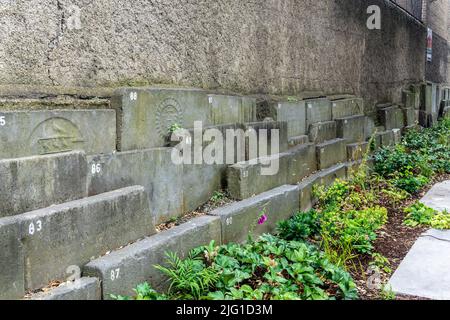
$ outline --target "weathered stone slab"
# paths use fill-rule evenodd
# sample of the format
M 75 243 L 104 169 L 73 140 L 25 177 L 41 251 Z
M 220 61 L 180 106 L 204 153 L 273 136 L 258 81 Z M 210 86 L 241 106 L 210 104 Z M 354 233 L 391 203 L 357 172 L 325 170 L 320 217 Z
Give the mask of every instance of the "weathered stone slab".
M 0 135 L 0 159 L 25 157 L 35 155 L 43 155 L 78 150 L 83 150 L 88 154 L 94 154 L 112 152 L 116 149 L 116 118 L 114 110 L 86 110 L 52 111 L 45 110 L 41 111 L 22 111 L 0 112 L 0 117 L 4 117 L 5 124 L 1 126 Z
M 194 127 L 194 122 L 199 121 L 204 127 L 214 125 L 255 121 L 256 113 L 256 100 L 248 97 L 227 96 L 221 95 L 209 95 L 206 91 L 197 89 L 144 88 L 123 88 L 116 91 L 111 103 L 118 113 L 118 122 L 119 150 L 124 151 L 144 149 L 166 146 L 170 135 L 170 129 L 174 124 L 182 128 L 190 129 Z
M 101 300 L 101 288 L 99 280 L 96 278 L 92 278 L 87 277 L 76 280 L 72 283 L 65 283 L 58 287 L 48 292 L 42 293 L 37 294 L 32 296 L 29 300 L 36 300 L 59 301 L 82 301 L 97 300 Z
M 395 293 L 439 300 L 450 300 L 450 273 L 447 271 L 450 270 L 450 242 L 437 239 L 433 237 L 426 236 L 419 238 L 392 277 L 388 284 Z
M 309 210 L 314 206 L 315 202 L 315 200 L 313 196 L 313 187 L 317 182 L 319 178 L 320 174 L 316 173 L 307 178 L 298 185 L 297 187 L 299 191 L 299 202 L 300 210 L 301 212 L 305 212 Z
M 286 184 L 296 184 L 304 178 L 317 171 L 317 163 L 315 145 L 313 144 L 306 144 L 294 148 L 288 151 L 286 156 L 288 160 L 287 179 Z
M 278 102 L 267 104 L 263 104 L 259 106 L 258 114 L 264 116 L 264 118 L 272 118 L 273 120 L 287 122 L 288 132 L 288 139 L 297 136 L 301 136 L 307 134 L 306 119 L 306 106 L 304 101 L 299 101 L 297 102 Z
M 314 99 L 312 100 L 306 100 L 307 123 L 307 127 L 314 123 L 321 122 L 332 121 L 332 114 L 331 101 L 327 99 Z
M 288 140 L 288 144 L 289 148 L 291 148 L 300 145 L 309 143 L 309 136 L 305 135 L 300 136 L 294 137 L 293 137 Z
M 416 94 L 411 91 L 403 91 L 402 94 L 402 101 L 406 108 L 410 108 L 415 109 L 416 107 Z
M 362 116 L 353 116 L 345 118 L 341 118 L 336 120 L 337 126 L 337 137 L 341 138 L 346 139 L 348 143 L 352 143 L 361 142 L 365 141 L 365 132 L 366 118 L 363 114 Z
M 380 123 L 387 129 L 385 130 L 399 129 L 403 128 L 405 126 L 404 115 L 402 111 L 399 107 L 395 106 L 394 106 L 378 110 L 378 114 Z
M 0 217 L 11 216 L 52 205 L 82 198 L 87 196 L 86 185 L 86 172 L 87 164 L 85 154 L 77 151 L 69 153 L 4 160 L 0 160 Z
M 388 131 L 376 133 L 375 138 L 375 142 L 376 148 L 386 147 L 393 146 L 395 143 L 395 139 L 394 132 L 391 130 Z
M 416 113 L 415 109 L 411 108 L 404 108 L 402 110 L 404 114 L 404 119 L 406 127 L 412 126 L 416 124 Z
M 328 169 L 320 171 L 319 174 L 316 184 L 323 186 L 330 186 L 336 179 L 340 179 L 343 180 L 347 178 L 346 175 L 346 164 L 338 164 Z
M 347 147 L 347 160 L 350 161 L 357 161 L 362 159 L 363 158 L 367 151 L 369 146 L 368 142 L 361 142 L 363 143 L 358 143 L 348 144 Z
M 152 217 L 155 224 L 161 223 L 167 221 L 173 217 L 177 217 L 183 214 L 184 210 L 183 205 L 183 165 L 178 165 L 174 164 L 171 158 L 172 154 L 175 150 L 172 148 L 156 148 L 154 149 L 142 150 L 92 156 L 88 156 L 88 188 L 89 196 L 93 196 L 126 187 L 138 185 L 144 186 L 147 194 Z
M 311 142 L 318 143 L 322 143 L 326 141 L 333 140 L 337 138 L 337 123 L 334 121 L 325 121 L 327 122 L 322 122 L 311 124 L 309 128 L 309 139 Z
M 89 262 L 91 258 L 103 254 L 109 251 L 156 232 L 148 208 L 148 202 L 144 188 L 135 186 L 76 201 L 54 206 L 12 217 L 2 218 L 0 232 L 12 225 L 18 226 L 20 233 L 14 237 L 20 236 L 24 246 L 25 268 L 25 289 L 38 289 L 45 286 L 52 280 L 64 280 L 66 276 L 66 269 L 70 266 L 81 266 Z
M 268 157 L 258 158 L 255 163 L 249 162 L 241 162 L 229 167 L 227 171 L 227 184 L 229 193 L 234 199 L 241 200 L 246 199 L 264 192 L 286 184 L 288 172 L 288 158 L 286 154 L 278 154 Z M 270 173 L 264 174 L 262 170 L 265 168 L 273 168 Z
M 229 167 L 227 173 L 227 180 L 228 190 L 233 198 L 240 200 L 251 198 L 251 197 L 286 184 L 296 184 L 304 178 L 317 170 L 317 166 L 315 148 L 314 144 L 306 144 L 292 149 L 285 153 L 280 154 L 268 157 L 259 158 L 254 162 L 241 162 Z M 264 168 L 271 168 L 277 171 L 269 172 L 264 172 Z
M 365 135 L 365 140 L 369 140 L 373 135 L 375 133 L 376 127 L 374 118 L 367 116 L 366 115 L 365 131 L 364 129 Z M 382 131 L 385 131 L 384 127 Z
M 249 130 L 255 130 L 257 135 L 258 144 L 257 148 L 257 152 L 259 157 L 263 157 L 269 155 L 273 155 L 284 152 L 288 150 L 288 126 L 287 122 L 281 121 L 264 121 L 262 122 L 246 123 L 241 126 L 245 133 Z M 251 160 L 256 158 L 251 156 L 250 151 L 249 141 L 247 138 L 245 147 L 246 153 L 245 160 Z M 265 150 L 260 146 L 265 144 L 261 142 L 263 137 L 267 139 L 267 149 Z M 273 143 L 278 143 L 278 150 L 272 148 Z M 278 132 L 278 135 L 275 134 Z
M 200 121 L 205 125 L 211 125 L 212 121 L 211 117 L 212 109 L 209 103 L 207 94 L 203 90 L 189 89 L 163 89 L 141 88 L 122 88 L 117 91 L 112 99 L 112 106 L 117 109 L 118 117 L 118 147 L 120 151 L 126 151 L 162 147 L 167 144 L 171 126 L 176 125 L 183 128 L 190 128 L 194 126 L 194 121 Z
M 19 227 L 17 224 L 9 224 L 5 219 L 0 219 L 0 300 L 8 300 L 19 299 L 23 297 L 25 293 L 25 282 L 24 277 L 25 273 L 24 268 L 25 262 Z
M 265 233 L 271 233 L 275 231 L 278 222 L 288 219 L 299 211 L 299 191 L 297 186 L 289 186 L 285 185 L 261 194 L 257 196 L 213 211 L 211 215 L 220 217 L 222 228 L 222 239 L 223 243 L 236 242 L 243 242 L 247 240 L 250 232 L 253 231 L 252 236 L 256 236 Z M 258 225 L 258 221 L 262 214 L 266 214 L 268 221 L 262 225 Z
M 156 265 L 165 264 L 165 252 L 176 252 L 181 257 L 185 257 L 189 251 L 196 247 L 209 244 L 214 239 L 217 245 L 221 244 L 221 226 L 219 217 L 205 216 L 192 220 L 182 225 L 137 242 L 122 249 L 113 252 L 108 255 L 92 261 L 85 266 L 83 274 L 86 276 L 93 276 L 99 278 L 102 283 L 102 293 L 104 299 L 110 299 L 110 294 L 121 295 L 133 295 L 133 289 L 139 284 L 147 281 L 156 289 L 167 288 L 166 277 L 153 266 Z
M 243 130 L 241 125 L 237 124 L 233 125 L 223 125 L 204 128 L 204 133 L 209 129 L 213 129 L 220 133 L 223 138 L 223 157 L 218 157 L 218 162 L 213 163 L 209 163 L 204 160 L 202 164 L 194 164 L 194 147 L 191 156 L 192 164 L 185 164 L 183 171 L 182 191 L 183 195 L 183 208 L 184 212 L 189 212 L 195 210 L 202 205 L 209 201 L 215 192 L 224 189 L 226 182 L 226 174 L 229 163 L 237 163 L 237 160 L 242 158 L 245 159 L 245 135 L 237 134 L 236 136 L 227 134 L 228 129 L 238 133 L 234 130 Z M 206 153 L 207 148 L 212 144 L 212 141 L 207 141 L 203 140 L 203 150 Z M 234 145 L 231 151 L 226 149 L 228 144 Z M 227 152 L 235 152 L 233 157 Z
M 364 112 L 364 103 L 363 99 L 359 98 L 349 98 L 340 100 L 332 101 L 332 119 L 338 119 L 352 116 L 357 115 L 362 115 Z
M 244 99 L 239 96 L 217 95 L 210 94 L 208 97 L 208 101 L 211 108 L 211 125 L 216 125 L 251 122 L 256 121 L 256 99 L 247 97 Z
M 445 181 L 434 185 L 432 189 L 421 199 L 421 202 L 430 207 L 438 211 L 448 211 L 450 214 L 450 181 Z
M 336 164 L 346 162 L 347 157 L 346 144 L 346 140 L 342 139 L 336 139 L 318 145 L 316 146 L 318 169 L 321 170 L 326 169 Z

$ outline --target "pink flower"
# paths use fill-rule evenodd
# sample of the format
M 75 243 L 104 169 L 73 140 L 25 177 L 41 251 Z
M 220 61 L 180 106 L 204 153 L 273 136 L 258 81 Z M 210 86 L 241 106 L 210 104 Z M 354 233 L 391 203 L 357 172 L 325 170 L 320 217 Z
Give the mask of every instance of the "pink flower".
M 266 221 L 267 223 L 268 218 L 264 213 L 259 219 L 258 222 L 259 225 L 263 225 Z

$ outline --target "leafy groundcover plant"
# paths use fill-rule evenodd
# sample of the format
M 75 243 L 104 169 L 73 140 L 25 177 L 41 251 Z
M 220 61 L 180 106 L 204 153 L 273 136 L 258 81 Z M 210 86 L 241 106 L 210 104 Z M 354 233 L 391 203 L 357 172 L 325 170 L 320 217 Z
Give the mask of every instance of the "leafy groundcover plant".
M 415 130 L 408 131 L 401 144 L 394 147 L 383 148 L 376 152 L 374 156 L 375 162 L 375 171 L 384 178 L 391 180 L 395 186 L 412 194 L 417 192 L 430 182 L 431 179 L 434 175 L 444 173 L 450 173 L 450 119 L 444 119 L 436 126 L 419 131 Z
M 160 295 L 147 284 L 142 284 L 135 289 L 136 297 L 112 297 L 120 299 L 157 300 L 165 299 L 242 300 L 316 300 L 357 299 L 356 287 L 350 275 L 342 269 L 330 263 L 316 247 L 308 243 L 297 241 L 288 241 L 272 235 L 263 235 L 256 241 L 250 241 L 245 244 L 233 244 L 217 246 L 212 242 L 208 247 L 202 247 L 192 250 L 187 259 L 179 259 L 176 254 L 168 254 L 167 267 L 157 266 L 169 279 L 170 286 L 168 292 Z
M 420 202 L 417 202 L 412 205 L 404 210 L 407 215 L 404 221 L 404 225 L 411 227 L 424 226 L 428 226 L 433 228 L 442 230 L 446 230 L 450 229 L 450 215 L 447 211 L 442 212 L 438 212 L 433 209 L 428 207 Z

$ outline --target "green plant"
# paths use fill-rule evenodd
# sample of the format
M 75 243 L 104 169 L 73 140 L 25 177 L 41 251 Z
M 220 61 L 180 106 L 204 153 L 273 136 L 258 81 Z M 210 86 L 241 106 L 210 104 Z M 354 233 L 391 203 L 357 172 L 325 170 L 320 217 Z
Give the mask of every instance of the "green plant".
M 420 225 L 424 225 L 429 226 L 433 218 L 437 212 L 433 209 L 426 206 L 422 203 L 418 202 L 414 202 L 416 203 L 403 210 L 407 215 L 404 221 L 404 224 L 409 227 L 416 227 Z
M 167 295 L 156 294 L 148 285 L 139 285 L 140 296 L 151 299 L 188 299 L 253 300 L 293 300 L 357 299 L 356 286 L 348 273 L 326 259 L 325 255 L 312 245 L 304 242 L 287 241 L 271 235 L 263 235 L 258 240 L 242 244 L 233 243 L 221 246 L 217 246 L 213 243 L 207 246 L 194 249 L 186 260 L 181 260 L 174 254 L 168 254 L 169 268 L 157 268 L 169 276 L 172 285 Z M 213 280 L 211 273 L 217 275 Z
M 173 124 L 168 128 L 170 134 L 176 133 L 178 131 L 182 129 L 182 127 L 177 123 Z
M 388 274 L 392 273 L 392 269 L 391 269 L 389 260 L 385 257 L 379 253 L 374 252 L 371 256 L 373 260 L 369 263 L 369 267 L 370 265 L 371 267 L 384 272 Z
M 396 300 L 396 295 L 394 291 L 393 291 L 391 286 L 383 285 L 380 291 L 380 298 L 383 300 Z
M 442 212 L 440 212 L 435 214 L 431 220 L 430 225 L 433 228 L 441 230 L 449 230 L 450 228 L 450 213 L 449 213 L 446 211 Z
M 209 266 L 206 266 L 203 260 L 199 258 L 199 253 L 193 251 L 189 257 L 184 260 L 180 259 L 176 253 L 166 253 L 168 267 L 157 265 L 155 267 L 169 278 L 170 283 L 169 294 L 178 298 L 179 299 L 199 299 L 205 295 L 206 295 L 211 286 L 218 280 L 219 276 L 213 268 Z
M 224 192 L 219 191 L 215 191 L 213 194 L 212 198 L 211 196 L 211 201 L 214 203 L 219 203 L 225 199 L 225 197 L 226 197 Z
M 299 241 L 301 240 L 305 240 L 311 237 L 319 235 L 320 229 L 320 224 L 319 217 L 318 213 L 314 210 L 309 211 L 304 213 L 299 213 L 295 215 L 289 220 L 283 221 L 278 224 L 278 234 L 282 239 Z

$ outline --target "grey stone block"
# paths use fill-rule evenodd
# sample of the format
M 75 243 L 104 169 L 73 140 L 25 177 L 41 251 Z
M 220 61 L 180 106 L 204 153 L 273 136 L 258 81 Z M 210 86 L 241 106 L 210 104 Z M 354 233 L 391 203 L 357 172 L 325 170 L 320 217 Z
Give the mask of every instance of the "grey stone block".
M 320 173 L 319 172 L 314 174 L 307 178 L 298 185 L 297 187 L 299 191 L 299 200 L 300 212 L 304 212 L 308 211 L 314 207 L 315 201 L 313 194 L 313 187 L 317 182 L 320 177 Z
M 317 155 L 318 169 L 321 170 L 326 169 L 336 164 L 346 162 L 347 157 L 346 144 L 346 140 L 342 139 L 336 139 L 317 145 L 316 148 Z
M 227 184 L 230 195 L 237 200 L 243 200 L 283 185 L 287 183 L 288 167 L 288 158 L 287 154 L 272 155 L 274 156 L 260 158 L 256 159 L 255 163 L 251 162 L 241 162 L 229 167 L 227 171 Z M 270 167 L 279 169 L 271 174 L 263 174 L 262 168 L 268 168 Z
M 306 144 L 294 148 L 289 151 L 286 156 L 288 160 L 287 179 L 286 184 L 296 184 L 304 178 L 317 171 L 317 163 L 315 145 L 313 144 Z
M 336 119 L 348 117 L 356 115 L 362 115 L 364 112 L 364 103 L 363 99 L 359 98 L 348 98 L 346 99 L 332 101 L 332 119 Z
M 251 122 L 256 121 L 256 99 L 247 97 L 244 99 L 239 96 L 220 95 L 210 94 L 208 96 L 208 100 L 211 110 L 211 125 L 216 125 Z
M 262 157 L 270 155 L 273 155 L 284 152 L 288 150 L 288 126 L 287 122 L 281 121 L 262 121 L 264 122 L 246 123 L 242 125 L 242 129 L 246 132 L 249 130 L 255 130 L 257 134 L 258 145 L 257 149 L 258 157 Z M 255 158 L 251 156 L 249 150 L 249 142 L 250 141 L 246 140 L 246 155 L 245 160 L 251 160 Z M 265 153 L 261 148 L 261 137 L 267 137 L 267 149 Z M 273 130 L 278 130 L 278 140 L 273 140 Z M 278 150 L 272 150 L 272 143 L 278 143 Z
M 337 138 L 337 123 L 334 121 L 328 121 L 326 122 L 322 122 L 311 124 L 309 127 L 309 139 L 311 142 L 318 143 L 322 143 L 326 141 L 333 140 Z
M 352 143 L 361 142 L 365 141 L 365 133 L 366 117 L 362 115 L 363 116 L 353 116 L 345 118 L 338 119 L 336 120 L 337 124 L 337 137 L 341 138 L 346 139 L 348 143 Z
M 376 148 L 387 147 L 393 146 L 395 143 L 395 139 L 394 132 L 391 130 L 383 132 L 381 132 L 376 134 L 375 137 L 375 144 Z
M 156 232 L 149 213 L 147 197 L 143 187 L 129 187 L 100 195 L 42 209 L 16 216 L 3 218 L 0 232 L 12 225 L 17 225 L 19 229 L 19 236 L 22 240 L 24 249 L 25 269 L 25 289 L 36 289 L 46 286 L 51 280 L 63 280 L 67 277 L 66 270 L 69 266 L 81 266 L 89 262 L 92 257 L 99 256 L 109 251 Z
M 404 122 L 406 127 L 412 126 L 416 124 L 416 113 L 415 109 L 411 108 L 404 108 L 402 110 L 404 114 Z
M 314 123 L 321 122 L 332 121 L 332 114 L 331 101 L 327 99 L 323 98 L 323 99 L 306 100 L 307 123 L 307 127 Z
M 411 91 L 403 91 L 402 94 L 402 101 L 406 108 L 410 108 L 415 109 L 416 105 L 416 94 Z
M 44 110 L 40 111 L 22 111 L 0 112 L 0 116 L 4 116 L 5 124 L 0 131 L 0 159 L 25 157 L 35 155 L 43 155 L 78 150 L 83 150 L 88 154 L 112 152 L 116 149 L 116 118 L 114 110 L 87 110 L 53 111 Z
M 97 300 L 101 300 L 101 290 L 100 281 L 96 278 L 91 278 L 87 277 L 76 280 L 72 283 L 65 283 L 58 287 L 48 292 L 42 293 L 37 294 L 32 296 L 29 300 L 36 300 L 59 301 L 82 301 Z
M 368 142 L 361 142 L 363 143 L 358 143 L 348 144 L 347 147 L 347 160 L 350 161 L 356 161 L 361 160 L 366 153 L 368 149 L 369 145 Z
M 317 170 L 317 166 L 315 148 L 314 144 L 306 144 L 292 149 L 285 153 L 263 158 L 259 158 L 254 162 L 241 162 L 229 167 L 227 173 L 227 180 L 228 190 L 233 198 L 240 200 L 246 199 L 286 184 L 296 184 L 304 178 Z M 271 166 L 280 169 L 273 174 L 263 174 L 262 169 Z M 278 166 L 273 163 L 278 162 Z
M 215 240 L 216 244 L 221 244 L 221 226 L 219 217 L 204 216 L 192 220 L 182 225 L 137 242 L 122 249 L 113 252 L 108 255 L 92 261 L 86 265 L 83 271 L 83 276 L 93 276 L 99 278 L 102 283 L 102 293 L 104 299 L 110 299 L 110 294 L 121 295 L 133 295 L 133 290 L 138 284 L 148 281 L 155 289 L 163 289 L 167 288 L 166 279 L 163 274 L 154 267 L 154 265 L 165 265 L 165 252 L 176 252 L 181 257 L 185 257 L 189 251 L 196 247 L 209 244 L 211 240 Z
M 88 156 L 88 188 L 89 196 L 92 196 L 126 187 L 138 185 L 144 186 L 147 193 L 151 214 L 155 224 L 161 223 L 167 221 L 171 218 L 180 216 L 184 213 L 183 200 L 183 165 L 177 165 L 173 163 L 171 157 L 173 148 L 157 148 L 153 149 L 124 152 L 93 156 Z
M 193 128 L 195 120 L 201 122 L 204 127 L 214 125 L 251 121 L 256 115 L 256 101 L 250 97 L 245 98 L 234 96 L 210 95 L 205 91 L 197 89 L 142 88 L 124 88 L 117 90 L 111 102 L 118 114 L 118 126 L 119 150 L 124 151 L 152 148 L 166 146 L 170 133 L 170 127 L 175 124 L 187 129 Z
M 262 115 L 266 118 L 271 118 L 274 120 L 287 122 L 288 132 L 288 139 L 297 136 L 301 136 L 307 134 L 306 119 L 306 106 L 304 101 L 299 101 L 297 102 L 277 102 L 269 104 L 264 104 L 259 106 L 258 114 Z
M 299 211 L 299 190 L 297 186 L 283 186 L 261 194 L 257 196 L 213 211 L 211 215 L 220 217 L 222 228 L 222 239 L 224 243 L 235 242 L 243 242 L 247 240 L 250 232 L 252 232 L 252 236 L 256 236 L 265 233 L 275 232 L 278 222 L 289 219 L 293 215 Z M 258 225 L 258 221 L 262 214 L 266 214 L 268 221 L 262 225 Z
M 385 130 L 399 129 L 403 128 L 405 125 L 404 115 L 402 111 L 399 107 L 395 106 L 394 106 L 378 110 L 378 114 L 380 123 L 387 129 Z
M 293 137 L 289 139 L 288 144 L 289 148 L 291 148 L 300 145 L 309 143 L 309 136 L 305 135 L 301 136 L 295 137 Z
M 365 140 L 369 140 L 375 132 L 376 129 L 375 122 L 374 118 L 367 116 L 366 115 L 365 131 L 364 129 L 365 136 Z M 385 129 L 382 130 L 385 131 Z
M 86 171 L 87 165 L 85 153 L 79 152 L 72 152 L 61 154 L 29 157 L 25 158 L 2 160 L 0 162 L 0 217 L 12 216 L 33 210 L 43 208 L 48 206 L 82 198 L 87 196 L 86 185 Z
M 346 173 L 346 164 L 338 164 L 328 169 L 320 171 L 319 174 L 316 184 L 320 186 L 329 186 L 334 183 L 336 179 L 340 179 L 343 180 L 347 178 Z
M 0 300 L 10 300 L 22 298 L 25 294 L 25 282 L 24 278 L 25 272 L 24 268 L 25 264 L 24 254 L 22 245 L 19 225 L 15 224 L 9 224 L 7 220 L 0 219 Z

